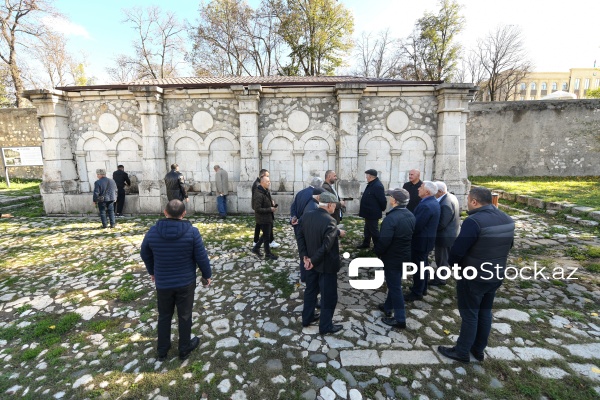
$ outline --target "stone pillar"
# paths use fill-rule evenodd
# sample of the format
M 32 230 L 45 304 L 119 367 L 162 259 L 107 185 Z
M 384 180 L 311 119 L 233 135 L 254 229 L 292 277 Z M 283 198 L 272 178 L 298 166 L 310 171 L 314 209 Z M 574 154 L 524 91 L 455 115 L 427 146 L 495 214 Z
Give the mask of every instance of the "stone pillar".
M 402 150 L 397 149 L 393 149 L 390 151 L 391 157 L 391 165 L 390 184 L 390 188 L 401 188 L 403 184 L 399 181 L 401 181 L 399 174 L 400 174 L 400 161 Z
M 340 177 L 339 186 L 339 193 L 340 197 L 352 197 L 358 200 L 360 192 L 360 180 L 364 171 L 358 171 L 358 129 L 359 101 L 367 84 L 337 84 L 335 87 L 335 94 L 338 100 L 338 112 L 339 116 L 338 133 L 338 168 L 337 173 Z M 351 204 L 349 212 L 355 212 Z
M 87 165 L 85 155 L 86 157 L 86 151 L 75 151 L 76 160 L 76 164 L 78 172 L 80 179 L 80 192 L 86 193 L 91 191 L 91 186 L 88 180 L 88 176 Z
M 438 102 L 438 128 L 436 146 L 434 178 L 444 181 L 447 185 L 449 190 L 457 196 L 462 207 L 466 206 L 466 196 L 470 186 L 466 169 L 466 124 L 468 112 L 468 102 L 473 98 L 476 88 L 470 84 L 448 84 L 444 83 L 436 87 Z
M 24 92 L 24 96 L 30 100 L 36 108 L 42 134 L 43 168 L 43 180 L 40 189 L 44 205 L 44 209 L 47 214 L 63 214 L 68 212 L 65 194 L 77 194 L 79 190 L 78 177 L 74 160 L 69 131 L 65 97 L 61 91 L 49 90 L 29 90 Z
M 118 162 L 117 159 L 118 151 L 116 150 L 109 150 L 107 151 L 107 155 L 109 158 L 109 163 L 110 167 L 107 170 L 107 177 L 112 178 L 112 172 L 117 169 Z
M 128 88 L 134 95 L 138 104 L 142 128 L 143 150 L 142 164 L 143 168 L 143 178 L 139 185 L 139 213 L 161 213 L 166 203 L 166 190 L 164 179 L 166 172 L 166 161 L 165 142 L 163 132 L 163 115 L 162 110 L 163 96 L 163 90 L 156 86 L 132 86 Z
M 238 103 L 238 108 L 240 132 L 240 181 L 237 188 L 238 202 L 238 212 L 252 212 L 251 204 L 251 191 L 252 185 L 258 174 L 260 169 L 258 127 L 259 107 L 260 94 L 263 88 L 259 85 L 250 85 L 247 87 L 240 85 L 234 85 L 230 88 L 236 96 Z

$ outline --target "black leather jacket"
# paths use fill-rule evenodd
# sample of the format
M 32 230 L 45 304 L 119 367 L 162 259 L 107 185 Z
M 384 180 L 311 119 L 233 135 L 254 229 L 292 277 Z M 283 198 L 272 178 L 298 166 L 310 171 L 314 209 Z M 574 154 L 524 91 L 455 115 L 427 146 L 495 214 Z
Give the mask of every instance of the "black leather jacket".
M 187 192 L 185 188 L 185 179 L 183 175 L 179 172 L 175 170 L 171 170 L 165 177 L 165 182 L 167 193 L 168 200 L 178 199 L 182 201 L 188 197 Z

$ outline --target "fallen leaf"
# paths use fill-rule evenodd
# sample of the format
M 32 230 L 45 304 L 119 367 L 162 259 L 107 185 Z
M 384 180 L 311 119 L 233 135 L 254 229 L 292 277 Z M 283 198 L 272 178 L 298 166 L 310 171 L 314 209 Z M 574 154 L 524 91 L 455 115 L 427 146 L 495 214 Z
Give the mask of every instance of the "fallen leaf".
M 237 294 L 236 299 L 241 299 L 242 297 L 242 295 L 238 295 Z
M 256 338 L 260 338 L 260 333 L 256 332 L 255 331 L 254 337 Z
M 451 334 L 450 333 L 450 331 L 446 329 L 447 330 L 442 331 L 447 335 Z
M 599 374 L 600 374 L 600 369 L 595 367 L 592 367 L 592 372 Z
M 564 328 L 570 329 L 574 327 L 573 326 L 569 324 L 568 325 L 564 325 Z
M 598 315 L 598 313 L 592 312 L 590 315 L 594 317 L 597 317 Z
M 55 325 L 53 325 L 48 328 L 50 329 L 55 329 Z

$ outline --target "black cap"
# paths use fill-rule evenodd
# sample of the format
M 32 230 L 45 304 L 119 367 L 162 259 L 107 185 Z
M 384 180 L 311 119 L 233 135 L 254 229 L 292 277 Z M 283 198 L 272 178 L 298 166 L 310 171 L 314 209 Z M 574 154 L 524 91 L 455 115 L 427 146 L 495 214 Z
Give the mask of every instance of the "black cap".
M 315 195 L 319 195 L 325 191 L 326 190 L 321 187 L 314 187 L 312 193 L 313 197 Z
M 375 177 L 377 177 L 377 175 L 378 175 L 376 170 L 374 169 L 369 169 L 365 171 L 365 174 L 367 174 L 371 175 Z

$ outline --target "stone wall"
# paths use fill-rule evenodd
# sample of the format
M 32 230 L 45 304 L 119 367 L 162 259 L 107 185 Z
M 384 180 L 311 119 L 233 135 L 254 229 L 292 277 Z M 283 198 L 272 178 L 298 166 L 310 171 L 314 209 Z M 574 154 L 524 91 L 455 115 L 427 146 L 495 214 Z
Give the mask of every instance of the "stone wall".
M 483 103 L 474 102 L 469 105 L 470 113 L 467 125 L 467 170 L 471 176 L 600 176 L 600 100 L 555 100 L 553 101 L 530 101 Z
M 42 142 L 41 132 L 36 113 L 35 108 L 23 109 L 18 109 L 10 108 L 8 109 L 0 109 L 0 147 L 18 147 L 41 146 Z M 41 179 L 43 166 L 22 166 L 20 167 L 11 167 L 9 170 L 9 178 L 18 178 Z M 4 171 L 2 170 L 0 175 L 4 176 Z

